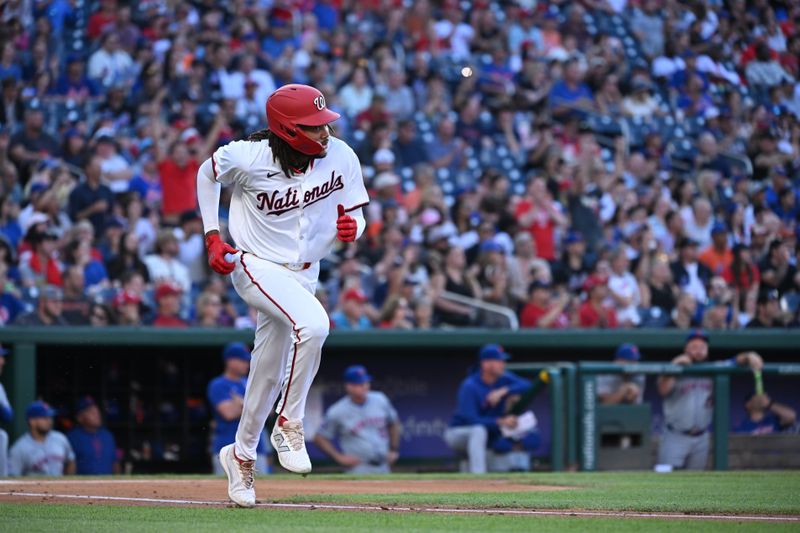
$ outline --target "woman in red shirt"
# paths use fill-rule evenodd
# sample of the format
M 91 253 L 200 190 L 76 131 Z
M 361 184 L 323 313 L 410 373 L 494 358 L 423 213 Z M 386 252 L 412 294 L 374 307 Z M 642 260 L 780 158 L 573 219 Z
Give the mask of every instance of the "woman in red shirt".
M 524 328 L 541 328 L 560 329 L 567 328 L 570 324 L 565 309 L 569 303 L 569 295 L 565 292 L 560 293 L 554 300 L 552 296 L 551 285 L 535 280 L 530 287 L 530 297 L 527 304 L 523 308 L 520 315 L 520 326 Z
M 578 326 L 582 328 L 617 328 L 618 326 L 615 310 L 606 304 L 609 293 L 606 277 L 598 274 L 592 274 L 586 281 L 584 285 L 584 289 L 588 294 L 587 300 L 580 306 L 578 313 Z
M 536 244 L 538 256 L 549 261 L 555 260 L 556 252 L 554 235 L 556 227 L 562 227 L 567 224 L 567 220 L 553 200 L 543 178 L 537 177 L 532 180 L 525 197 L 520 200 L 516 207 L 514 215 L 519 224 L 520 228 L 530 232 Z

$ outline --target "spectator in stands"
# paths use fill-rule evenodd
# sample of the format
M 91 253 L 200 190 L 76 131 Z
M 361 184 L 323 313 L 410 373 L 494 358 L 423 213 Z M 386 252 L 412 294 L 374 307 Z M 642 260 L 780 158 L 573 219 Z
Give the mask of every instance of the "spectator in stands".
M 106 264 L 109 278 L 113 281 L 120 280 L 128 273 L 134 272 L 140 274 L 144 280 L 149 280 L 149 271 L 146 265 L 141 259 L 139 254 L 140 252 L 139 239 L 134 232 L 130 231 L 122 235 L 118 252 L 110 257 Z
M 95 80 L 105 88 L 108 88 L 115 84 L 128 82 L 133 72 L 134 64 L 129 54 L 124 50 L 120 48 L 120 37 L 115 31 L 109 31 L 102 36 L 99 49 L 90 56 L 88 64 L 88 78 Z
M 0 428 L 0 478 L 8 476 L 8 457 L 9 437 L 6 431 Z M 0 382 L 0 423 L 5 424 L 10 424 L 13 419 L 13 410 L 3 385 Z M 2 375 L 3 368 L 6 362 L 6 358 L 10 351 L 0 346 L 0 375 Z
M 232 342 L 225 346 L 222 353 L 224 365 L 223 373 L 210 381 L 207 388 L 207 398 L 214 410 L 214 419 L 211 449 L 212 453 L 212 468 L 215 475 L 224 475 L 218 456 L 220 449 L 234 441 L 243 406 L 243 400 L 245 393 L 251 358 L 251 350 L 242 343 Z M 271 472 L 267 450 L 268 439 L 263 433 L 257 448 L 257 462 L 256 467 L 260 473 L 267 473 Z
M 389 473 L 398 458 L 401 433 L 400 421 L 396 410 L 389 399 L 384 393 L 371 390 L 372 379 L 363 365 L 354 365 L 347 368 L 344 374 L 344 386 L 346 395 L 330 406 L 326 411 L 321 425 L 314 438 L 314 443 L 325 453 L 340 465 L 346 467 L 349 474 L 374 474 Z
M 61 288 L 53 285 L 45 285 L 39 292 L 38 303 L 35 310 L 18 316 L 14 324 L 22 326 L 65 326 L 69 325 L 62 315 L 62 307 L 63 293 Z
M 52 429 L 55 412 L 48 404 L 42 401 L 36 401 L 28 406 L 26 413 L 28 431 L 15 442 L 9 452 L 9 476 L 52 476 L 73 475 L 76 469 L 75 460 L 75 455 L 68 440 L 64 434 Z
M 586 293 L 586 299 L 583 304 L 579 307 L 576 318 L 577 320 L 577 327 L 586 328 L 599 328 L 604 329 L 609 328 L 613 329 L 618 327 L 617 317 L 614 308 L 606 303 L 609 295 L 608 284 L 608 280 L 606 276 L 602 274 L 594 273 L 588 277 L 584 283 L 583 288 Z
M 564 289 L 554 294 L 552 287 L 548 284 L 538 280 L 531 283 L 529 292 L 530 297 L 520 313 L 520 328 L 540 328 L 561 329 L 569 327 L 571 321 L 566 311 L 571 302 L 569 293 Z
M 77 426 L 68 433 L 67 437 L 75 455 L 76 469 L 75 474 L 80 475 L 108 475 L 120 473 L 120 465 L 117 459 L 116 441 L 112 433 L 102 425 L 102 418 L 100 410 L 93 398 L 89 396 L 85 396 L 78 401 L 75 414 Z
M 91 98 L 97 97 L 100 93 L 99 88 L 95 82 L 87 77 L 83 60 L 80 55 L 69 55 L 66 60 L 66 70 L 56 83 L 53 91 L 56 95 L 79 102 L 83 102 Z
M 486 344 L 478 354 L 479 368 L 462 382 L 458 392 L 458 403 L 449 426 L 444 434 L 444 441 L 456 452 L 466 454 L 470 472 L 474 474 L 484 474 L 487 470 L 487 448 L 502 454 L 521 450 L 531 451 L 539 445 L 539 434 L 532 426 L 522 438 L 512 440 L 502 431 L 519 429 L 517 415 L 509 414 L 514 403 L 533 392 L 534 387 L 531 382 L 506 370 L 506 362 L 509 356 L 502 347 L 495 344 Z
M 639 306 L 641 302 L 641 297 L 638 280 L 630 271 L 630 260 L 625 249 L 619 247 L 611 254 L 611 271 L 608 281 L 609 293 L 614 303 L 616 318 L 622 327 L 634 327 L 640 324 Z
M 800 275 L 796 266 L 790 263 L 791 253 L 787 244 L 783 240 L 775 239 L 769 243 L 768 251 L 759 265 L 759 269 L 761 274 L 761 287 L 776 289 L 781 296 L 789 292 L 797 291 L 800 286 Z
M 689 377 L 659 376 L 657 383 L 658 392 L 664 399 L 664 414 L 665 426 L 659 446 L 658 463 L 670 466 L 675 469 L 704 470 L 707 464 L 710 441 L 709 427 L 711 423 L 714 408 L 712 396 L 713 389 L 711 379 L 706 377 Z M 672 360 L 673 365 L 691 365 L 705 362 L 708 358 L 708 349 L 709 343 L 707 334 L 701 330 L 694 330 L 687 336 L 683 353 Z M 732 365 L 748 366 L 751 370 L 762 370 L 763 361 L 760 355 L 752 351 L 741 352 L 727 361 Z
M 340 310 L 334 312 L 331 316 L 331 320 L 335 329 L 340 330 L 364 330 L 372 328 L 372 324 L 365 314 L 365 305 L 368 300 L 362 291 L 358 288 L 353 287 L 346 290 L 342 293 Z
M 556 230 L 566 226 L 567 220 L 547 188 L 545 180 L 541 178 L 533 178 L 530 183 L 525 196 L 517 205 L 514 214 L 520 229 L 530 232 L 536 245 L 537 254 L 540 258 L 550 261 L 555 260 L 556 247 L 555 238 Z
M 671 267 L 674 280 L 679 288 L 683 291 L 692 295 L 698 303 L 706 301 L 707 296 L 707 286 L 710 281 L 712 274 L 708 267 L 697 261 L 698 249 L 698 242 L 689 238 L 683 238 L 678 244 L 678 259 L 672 263 Z
M 180 216 L 180 227 L 175 233 L 179 240 L 179 261 L 188 267 L 191 281 L 194 286 L 199 286 L 203 284 L 207 278 L 207 259 L 205 251 L 203 225 L 198 211 L 194 210 L 184 212 Z
M 142 301 L 140 296 L 137 293 L 122 289 L 114 298 L 113 305 L 116 315 L 115 323 L 122 326 L 139 326 L 143 325 L 140 308 Z
M 787 405 L 776 402 L 766 393 L 759 394 L 754 393 L 746 397 L 745 408 L 747 416 L 735 427 L 734 432 L 755 435 L 765 435 L 793 431 L 797 419 L 796 411 Z
M 101 182 L 102 175 L 101 160 L 100 156 L 94 155 L 90 159 L 86 168 L 85 181 L 76 186 L 69 195 L 69 214 L 74 223 L 85 219 L 90 221 L 97 235 L 101 234 L 111 215 L 114 204 L 114 197 L 111 190 Z
M 645 386 L 645 376 L 641 374 L 631 374 L 627 373 L 621 374 L 605 374 L 597 376 L 597 392 L 598 398 L 602 404 L 612 405 L 617 404 L 642 404 Z M 619 346 L 614 353 L 613 364 L 636 365 L 641 359 L 641 355 L 637 345 L 626 343 Z
M 71 266 L 75 266 L 82 270 L 85 288 L 89 292 L 94 293 L 98 291 L 109 287 L 110 285 L 106 269 L 103 262 L 92 257 L 92 250 L 90 241 L 81 239 L 77 239 L 68 243 L 64 251 L 64 259 L 67 264 Z
M 97 301 L 92 303 L 89 315 L 89 324 L 93 327 L 106 327 L 115 325 L 115 319 L 114 315 L 109 307 L 103 303 Z
M 730 266 L 733 261 L 733 255 L 732 251 L 728 245 L 728 230 L 726 225 L 722 222 L 715 222 L 711 229 L 711 237 L 712 243 L 699 254 L 698 258 L 699 262 L 704 265 L 716 276 L 722 275 Z
M 436 319 L 438 323 L 453 326 L 466 326 L 471 325 L 476 317 L 476 311 L 474 307 L 448 299 L 445 292 L 453 293 L 467 298 L 480 299 L 482 291 L 472 270 L 466 269 L 466 258 L 463 249 L 453 245 L 447 252 L 442 270 L 432 275 L 432 293 L 434 300 Z
M 180 316 L 182 289 L 177 285 L 168 281 L 163 281 L 158 284 L 155 293 L 155 299 L 157 307 L 155 315 L 149 325 L 156 327 L 163 327 L 184 328 L 189 326 Z
M 159 231 L 154 253 L 145 257 L 144 262 L 147 266 L 150 280 L 156 283 L 168 282 L 177 286 L 182 293 L 187 293 L 191 288 L 191 280 L 188 267 L 179 260 L 180 247 L 178 239 L 172 229 L 163 229 Z
M 65 268 L 63 279 L 64 283 L 63 288 L 62 315 L 68 324 L 73 325 L 89 325 L 89 315 L 91 303 L 85 292 L 85 283 L 84 270 L 81 266 L 75 265 Z
M 47 159 L 58 157 L 59 153 L 59 147 L 57 141 L 44 129 L 44 111 L 42 107 L 42 102 L 38 99 L 32 99 L 27 103 L 22 128 L 10 138 L 8 155 L 18 168 L 22 183 L 26 183 L 38 164 Z
M 436 133 L 431 141 L 427 143 L 426 152 L 426 157 L 432 166 L 438 169 L 446 169 L 449 175 L 454 175 L 460 171 L 466 161 L 465 154 L 466 144 L 462 138 L 456 135 L 455 122 L 449 118 L 446 117 L 439 121 L 436 131 Z
M 25 311 L 26 306 L 19 297 L 19 293 L 13 282 L 9 279 L 8 275 L 9 267 L 4 263 L 0 261 L 0 326 L 13 323 L 20 314 Z
M 594 105 L 592 90 L 585 84 L 578 58 L 572 58 L 563 63 L 562 69 L 563 73 L 562 78 L 554 83 L 549 96 L 549 103 L 553 117 L 564 117 L 576 111 L 587 112 L 593 110 Z
M 755 316 L 746 325 L 746 329 L 778 328 L 782 328 L 785 324 L 782 318 L 782 314 L 780 304 L 780 297 L 778 291 L 774 289 L 765 289 L 760 292 L 757 299 L 757 304 Z
M 212 292 L 205 291 L 198 296 L 196 306 L 196 317 L 192 325 L 202 327 L 218 327 L 227 325 L 223 322 L 222 307 L 222 302 L 220 296 Z

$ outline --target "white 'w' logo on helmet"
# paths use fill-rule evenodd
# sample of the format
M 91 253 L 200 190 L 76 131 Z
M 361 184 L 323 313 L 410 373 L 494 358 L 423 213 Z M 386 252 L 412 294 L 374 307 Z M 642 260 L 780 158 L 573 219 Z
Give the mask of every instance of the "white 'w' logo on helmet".
M 316 108 L 321 111 L 322 110 L 326 108 L 326 104 L 325 97 L 321 95 L 314 98 L 313 102 Z

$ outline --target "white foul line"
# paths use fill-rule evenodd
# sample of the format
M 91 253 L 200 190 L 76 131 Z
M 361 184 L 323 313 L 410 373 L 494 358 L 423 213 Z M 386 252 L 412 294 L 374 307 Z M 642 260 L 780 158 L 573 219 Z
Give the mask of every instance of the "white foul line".
M 258 503 L 255 507 L 314 510 L 361 511 L 424 512 L 430 513 L 514 515 L 533 516 L 585 517 L 620 518 L 678 519 L 707 520 L 800 522 L 800 517 L 792 516 L 765 516 L 694 514 L 651 513 L 622 511 L 617 512 L 609 511 L 537 510 L 505 509 L 434 508 L 336 504 L 290 503 Z M 0 492 L 0 496 L 37 497 L 146 503 L 216 506 L 232 506 L 230 502 L 194 500 L 161 499 L 137 497 L 101 496 L 62 494 L 17 492 Z

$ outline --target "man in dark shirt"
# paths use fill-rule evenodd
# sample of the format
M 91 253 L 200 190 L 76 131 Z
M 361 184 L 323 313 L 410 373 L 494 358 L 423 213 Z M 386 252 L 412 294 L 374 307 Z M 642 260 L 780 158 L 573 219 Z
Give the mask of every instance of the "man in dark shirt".
M 9 154 L 13 162 L 17 165 L 22 183 L 26 184 L 35 166 L 44 159 L 58 156 L 59 150 L 57 141 L 44 131 L 44 115 L 41 103 L 38 99 L 32 99 L 28 105 L 24 117 L 23 129 L 11 137 L 9 147 Z
M 107 475 L 120 473 L 119 465 L 117 461 L 115 440 L 112 434 L 102 426 L 102 420 L 100 411 L 93 398 L 87 396 L 79 400 L 76 411 L 76 421 L 78 425 L 66 435 L 76 455 L 76 474 L 81 475 Z
M 15 325 L 28 326 L 65 326 L 69 325 L 62 315 L 62 306 L 63 294 L 60 288 L 52 285 L 48 285 L 41 289 L 36 310 L 19 316 L 15 322 Z
M 101 235 L 111 215 L 114 199 L 112 191 L 106 186 L 101 183 L 101 161 L 98 155 L 93 155 L 90 160 L 85 172 L 86 180 L 74 188 L 69 197 L 68 212 L 74 223 L 88 218 L 95 229 L 95 235 Z
M 779 328 L 784 326 L 780 319 L 781 311 L 779 302 L 780 298 L 777 290 L 773 289 L 761 290 L 758 296 L 756 313 L 752 320 L 750 320 L 746 326 L 747 329 L 764 328 Z
M 396 157 L 396 167 L 412 167 L 420 163 L 426 163 L 428 160 L 426 149 L 424 142 L 419 138 L 416 126 L 413 120 L 406 120 L 399 122 L 398 127 L 397 137 L 392 146 L 392 150 Z
M 64 296 L 62 304 L 62 315 L 67 322 L 71 325 L 89 325 L 89 314 L 91 307 L 91 303 L 84 290 L 85 280 L 84 272 L 81 266 L 74 265 L 69 267 L 64 271 L 63 278 L 63 286 Z

